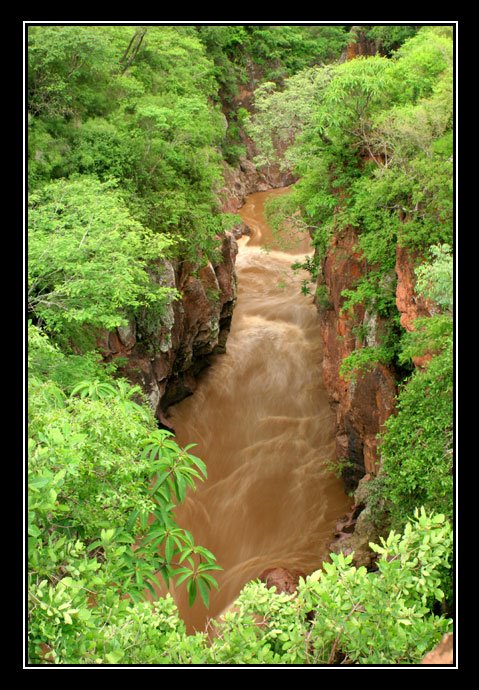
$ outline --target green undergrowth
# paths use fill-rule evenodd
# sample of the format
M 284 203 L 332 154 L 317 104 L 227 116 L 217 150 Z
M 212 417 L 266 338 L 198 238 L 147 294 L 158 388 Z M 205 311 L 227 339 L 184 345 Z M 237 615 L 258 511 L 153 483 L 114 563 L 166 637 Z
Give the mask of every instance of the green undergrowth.
M 189 636 L 170 595 L 153 602 L 133 602 L 120 596 L 119 592 L 108 584 L 111 554 L 105 533 L 106 550 L 104 559 L 90 557 L 79 541 L 69 550 L 69 572 L 54 585 L 43 577 L 30 589 L 33 614 L 31 662 L 36 663 L 149 664 L 318 665 L 417 664 L 451 627 L 451 620 L 434 612 L 435 603 L 444 600 L 443 581 L 448 570 L 452 540 L 450 525 L 441 514 L 429 514 L 421 508 L 401 533 L 392 532 L 372 549 L 378 554 L 377 571 L 371 572 L 352 566 L 352 556 L 331 554 L 331 563 L 323 563 L 323 569 L 299 581 L 297 592 L 279 594 L 257 580 L 245 586 L 232 608 L 210 624 L 210 634 L 199 632 Z M 86 581 L 94 589 L 85 590 Z

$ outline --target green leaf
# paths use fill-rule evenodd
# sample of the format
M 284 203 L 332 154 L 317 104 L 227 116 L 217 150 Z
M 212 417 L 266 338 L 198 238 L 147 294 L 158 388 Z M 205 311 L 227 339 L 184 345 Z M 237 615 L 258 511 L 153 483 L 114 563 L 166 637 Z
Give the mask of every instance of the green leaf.
M 182 502 L 184 499 L 186 491 L 185 480 L 181 474 L 176 474 L 174 480 L 175 488 L 175 492 L 179 502 Z
M 78 619 L 83 621 L 87 621 L 88 620 L 92 617 L 92 613 L 91 610 L 87 609 L 80 609 L 77 615 Z
M 113 651 L 106 654 L 105 657 L 106 661 L 110 664 L 116 664 L 123 658 L 124 654 L 123 650 L 118 649 Z
M 147 579 L 145 582 L 145 584 L 148 589 L 152 595 L 155 600 L 157 597 L 158 596 L 154 586 L 156 583 L 151 581 Z
M 189 459 L 193 460 L 194 463 L 200 470 L 205 477 L 207 476 L 207 468 L 206 463 L 199 458 L 195 456 L 191 455 L 188 455 Z
M 214 570 L 222 570 L 224 569 L 220 566 L 214 563 L 208 562 L 204 563 L 201 563 L 198 567 L 198 572 Z
M 176 579 L 175 584 L 177 586 L 181 585 L 184 581 L 192 576 L 194 572 L 193 570 L 188 568 L 189 569 L 184 568 L 186 569 L 180 569 L 175 571 L 175 576 L 179 571 L 180 570 L 184 570 L 183 574 L 181 574 L 179 578 Z
M 47 485 L 52 481 L 51 477 L 42 477 L 38 476 L 38 477 L 29 478 L 28 483 L 29 488 L 32 489 L 37 490 Z
M 170 535 L 169 535 L 166 540 L 165 549 L 165 554 L 167 562 L 170 563 L 173 557 L 175 546 L 175 542 L 174 538 Z
M 219 585 L 215 579 L 210 575 L 206 573 L 201 573 L 201 579 L 208 583 L 209 585 L 214 587 L 218 590 L 219 589 Z
M 188 582 L 187 586 L 188 596 L 188 602 L 190 607 L 192 606 L 196 598 L 197 588 L 197 582 L 193 579 L 192 579 Z
M 160 572 L 164 580 L 167 587 L 169 588 L 170 582 L 170 572 L 168 567 L 167 566 L 163 566 L 160 570 Z
M 207 581 L 202 577 L 200 576 L 197 580 L 198 587 L 200 594 L 205 606 L 209 609 L 209 589 Z

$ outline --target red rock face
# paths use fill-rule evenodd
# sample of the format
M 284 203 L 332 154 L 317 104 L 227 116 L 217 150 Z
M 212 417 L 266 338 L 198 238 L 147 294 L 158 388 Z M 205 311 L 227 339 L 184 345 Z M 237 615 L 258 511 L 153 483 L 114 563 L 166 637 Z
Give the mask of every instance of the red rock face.
M 358 378 L 356 382 L 346 382 L 338 375 L 342 360 L 361 345 L 352 330 L 356 325 L 369 319 L 372 325 L 372 339 L 377 338 L 385 324 L 377 317 L 373 323 L 363 307 L 355 307 L 355 317 L 340 312 L 345 299 L 340 296 L 343 290 L 352 288 L 365 271 L 366 264 L 356 249 L 357 232 L 351 227 L 345 229 L 340 237 L 335 239 L 324 263 L 324 280 L 328 290 L 330 305 L 326 309 L 318 304 L 323 344 L 323 376 L 336 412 L 336 458 L 346 460 L 352 465 L 343 471 L 347 490 L 354 489 L 359 479 L 366 473 L 376 474 L 378 470 L 377 435 L 383 428 L 384 423 L 394 409 L 396 386 L 394 375 L 386 366 L 378 365 L 370 372 Z
M 431 305 L 425 300 L 416 295 L 415 290 L 416 281 L 415 272 L 418 256 L 404 248 L 397 246 L 396 253 L 396 272 L 397 276 L 396 303 L 398 310 L 401 314 L 400 321 L 401 325 L 406 331 L 410 332 L 414 330 L 414 320 L 421 317 L 426 317 L 431 315 Z M 424 355 L 424 356 L 412 358 L 416 367 L 423 367 L 430 359 L 432 355 Z
M 440 643 L 422 659 L 421 664 L 436 665 L 451 665 L 454 663 L 453 656 L 454 650 L 453 635 L 449 633 L 444 635 Z
M 397 307 L 401 315 L 400 321 L 403 328 L 409 332 L 414 330 L 413 323 L 415 319 L 426 316 L 430 316 L 430 310 L 426 302 L 415 294 L 415 287 L 416 283 L 415 270 L 417 256 L 404 248 L 397 246 L 396 251 L 396 269 L 397 279 L 396 301 Z
M 225 163 L 223 168 L 224 186 L 219 190 L 218 194 L 221 210 L 226 213 L 235 213 L 244 203 L 246 196 L 252 193 L 290 185 L 296 180 L 289 172 L 281 172 L 278 166 L 272 166 L 258 170 L 252 162 L 245 157 L 241 157 L 239 166 L 234 169 Z
M 351 60 L 361 56 L 373 56 L 377 53 L 375 42 L 365 38 L 364 32 L 361 27 L 352 27 L 351 31 L 355 36 L 356 40 L 349 43 L 345 50 L 345 60 Z
M 234 267 L 237 250 L 236 241 L 230 233 L 225 233 L 221 246 L 221 258 L 217 265 L 208 264 L 193 275 L 193 267 L 182 263 L 175 267 L 168 262 L 164 262 L 161 281 L 163 285 L 177 288 L 182 294 L 182 299 L 174 302 L 167 308 L 160 322 L 153 333 L 141 334 L 141 325 L 132 320 L 128 326 L 103 335 L 99 344 L 107 361 L 123 356 L 127 360 L 121 371 L 133 383 L 139 384 L 148 396 L 157 417 L 164 425 L 168 426 L 166 411 L 169 406 L 192 394 L 196 386 L 195 377 L 209 362 L 212 355 L 224 352 L 236 296 L 236 276 Z
M 356 250 L 357 234 L 354 228 L 348 227 L 335 239 L 324 263 L 324 281 L 328 291 L 329 307 L 318 305 L 321 322 L 323 345 L 323 375 L 336 411 L 337 420 L 336 457 L 347 459 L 354 467 L 345 470 L 344 475 L 347 488 L 352 489 L 360 476 L 365 473 L 378 474 L 377 434 L 382 431 L 385 422 L 394 409 L 396 390 L 396 382 L 392 371 L 383 365 L 378 365 L 370 372 L 358 378 L 356 383 L 344 381 L 338 373 L 342 360 L 360 345 L 353 332 L 353 326 L 371 319 L 362 307 L 355 307 L 354 321 L 350 315 L 341 313 L 344 300 L 341 296 L 343 290 L 352 288 L 365 271 L 367 265 Z M 398 246 L 396 252 L 396 264 L 395 269 L 397 277 L 396 302 L 402 327 L 409 332 L 413 330 L 415 319 L 431 315 L 432 307 L 415 293 L 417 255 Z M 373 325 L 373 341 L 379 336 L 386 323 L 379 318 L 375 318 Z M 415 366 L 422 367 L 429 361 L 431 355 L 413 358 Z
M 301 576 L 305 577 L 304 573 L 292 572 L 284 568 L 277 567 L 275 568 L 270 568 L 264 571 L 259 577 L 260 580 L 266 584 L 268 588 L 275 587 L 278 594 L 284 592 L 289 593 L 293 593 L 296 591 L 300 575 Z
M 281 170 L 278 164 L 260 167 L 258 170 L 252 160 L 259 154 L 255 143 L 240 126 L 238 130 L 240 140 L 246 151 L 246 155 L 240 157 L 236 169 L 225 163 L 223 165 L 223 175 L 225 183 L 218 193 L 221 208 L 223 212 L 235 213 L 244 203 L 246 196 L 252 193 L 287 186 L 295 182 L 297 178 L 290 172 Z M 239 93 L 231 99 L 231 103 L 224 106 L 224 113 L 233 112 L 239 108 L 243 108 L 252 113 L 254 106 L 254 91 L 258 85 L 265 77 L 262 66 L 252 64 L 249 68 L 248 82 L 239 87 Z M 281 157 L 286 147 L 283 143 L 276 145 L 277 152 Z

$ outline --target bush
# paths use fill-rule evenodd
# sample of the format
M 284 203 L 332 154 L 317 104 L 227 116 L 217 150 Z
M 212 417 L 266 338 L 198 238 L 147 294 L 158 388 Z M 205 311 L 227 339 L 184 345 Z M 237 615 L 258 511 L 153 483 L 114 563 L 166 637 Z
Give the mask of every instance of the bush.
M 173 509 L 184 499 L 186 490 L 207 475 L 204 463 L 190 453 L 192 443 L 183 450 L 174 441 L 170 432 L 157 430 L 154 417 L 140 389 L 122 380 L 115 380 L 89 355 L 82 358 L 63 354 L 30 326 L 31 349 L 29 402 L 28 533 L 29 622 L 31 660 L 45 659 L 45 648 L 52 650 L 51 660 L 63 663 L 72 658 L 94 661 L 98 655 L 97 645 L 104 645 L 98 630 L 115 610 L 121 620 L 129 603 L 140 603 L 148 590 L 156 598 L 157 576 L 161 575 L 167 585 L 174 578 L 178 586 L 185 582 L 191 604 L 198 592 L 207 606 L 211 586 L 217 586 L 211 572 L 220 569 L 209 550 L 195 544 L 192 534 L 174 524 Z M 100 371 L 99 378 L 78 382 L 78 373 Z M 112 647 L 106 646 L 106 661 L 115 658 L 116 643 L 113 638 Z M 80 364 L 76 376 L 67 367 Z
M 29 226 L 28 298 L 30 313 L 45 323 L 50 331 L 63 333 L 73 324 L 110 329 L 126 323 L 128 314 L 133 313 L 142 306 L 154 304 L 160 310 L 177 292 L 154 284 L 148 272 L 148 262 L 162 258 L 174 239 L 154 234 L 132 218 L 121 196 L 112 183 L 101 183 L 92 177 L 81 177 L 74 180 L 61 180 L 47 184 L 38 192 L 30 195 Z
M 452 438 L 453 369 L 452 346 L 451 341 L 444 351 L 432 359 L 425 370 L 416 370 L 401 391 L 397 403 L 397 414 L 390 417 L 386 423 L 386 429 L 380 448 L 383 466 L 385 497 L 388 501 L 394 525 L 402 526 L 418 502 L 430 509 L 441 510 L 451 517 L 453 511 Z
M 444 515 L 427 513 L 417 509 L 402 534 L 392 533 L 378 545 L 370 545 L 379 555 L 377 572 L 351 566 L 352 556 L 331 554 L 331 563 L 323 563 L 323 569 L 300 581 L 296 594 L 277 594 L 263 583 L 251 582 L 244 587 L 233 608 L 212 624 L 213 640 L 203 633 L 188 636 L 170 595 L 155 602 L 133 602 L 120 596 L 110 584 L 109 557 L 103 562 L 87 557 L 84 547 L 78 542 L 70 546 L 67 574 L 54 584 L 42 578 L 31 586 L 31 659 L 32 663 L 168 664 L 416 664 L 451 628 L 451 620 L 433 613 L 434 603 L 444 599 L 443 582 L 448 573 L 452 542 L 452 530 Z M 85 586 L 94 587 L 94 599 Z

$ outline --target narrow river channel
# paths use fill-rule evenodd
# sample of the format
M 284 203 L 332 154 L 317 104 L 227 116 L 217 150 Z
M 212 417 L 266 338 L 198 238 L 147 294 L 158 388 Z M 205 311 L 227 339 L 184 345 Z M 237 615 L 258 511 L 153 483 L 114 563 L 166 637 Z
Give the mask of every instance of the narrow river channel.
M 301 281 L 306 275 L 294 274 L 289 266 L 311 250 L 309 238 L 305 236 L 287 249 L 275 250 L 272 233 L 264 218 L 264 201 L 287 192 L 287 188 L 251 194 L 239 212 L 253 235 L 241 238 L 237 262 L 238 298 L 227 343 L 227 353 L 218 357 L 202 376 L 195 394 L 169 410 L 179 444 L 195 442 L 199 445 L 192 451 L 207 463 L 209 478 L 190 494 L 177 512 L 178 523 L 192 532 L 196 542 L 210 549 L 224 570 L 216 575 L 221 589 L 212 592 L 209 611 L 199 599 L 192 608 L 188 607 L 185 586 L 180 586 L 174 595 L 189 630 L 203 629 L 208 617 L 216 616 L 233 601 L 245 583 L 259 576 L 264 569 L 276 566 L 308 573 L 319 567 L 327 552 L 337 518 L 348 510 L 351 501 L 344 493 L 341 482 L 327 467 L 334 454 L 334 418 L 321 375 L 321 343 L 318 316 L 311 297 L 300 294 Z

